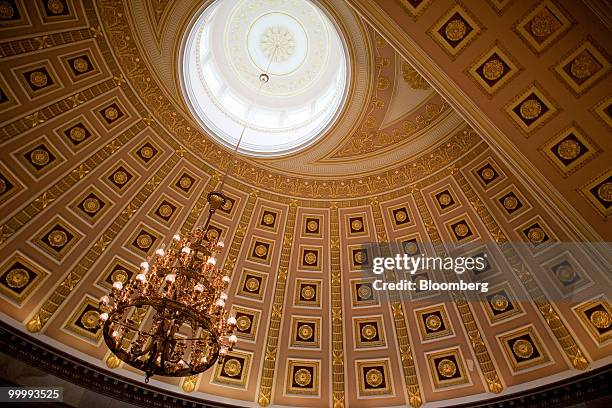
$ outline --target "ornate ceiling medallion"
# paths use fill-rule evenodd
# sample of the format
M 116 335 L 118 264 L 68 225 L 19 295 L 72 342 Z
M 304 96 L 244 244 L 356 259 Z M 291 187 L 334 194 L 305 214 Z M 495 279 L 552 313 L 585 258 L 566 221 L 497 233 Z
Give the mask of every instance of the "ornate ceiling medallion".
M 347 53 L 339 32 L 323 11 L 315 3 L 304 0 L 243 0 L 237 1 L 217 0 L 202 12 L 185 37 L 185 45 L 181 63 L 183 94 L 193 115 L 207 132 L 225 146 L 234 147 L 241 138 L 240 153 L 256 156 L 280 156 L 300 150 L 318 139 L 335 120 L 343 104 L 348 85 L 348 65 Z

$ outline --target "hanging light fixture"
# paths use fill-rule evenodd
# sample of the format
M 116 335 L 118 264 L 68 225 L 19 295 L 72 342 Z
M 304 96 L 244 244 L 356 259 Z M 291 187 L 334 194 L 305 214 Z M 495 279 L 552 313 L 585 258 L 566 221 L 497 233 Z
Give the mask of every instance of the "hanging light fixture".
M 247 126 L 246 120 L 218 189 L 208 194 L 209 213 L 204 225 L 183 236 L 175 234 L 167 248 L 157 248 L 152 260 L 141 262 L 139 273 L 129 282 L 114 281 L 110 293 L 101 298 L 99 303 L 100 321 L 105 342 L 113 354 L 127 364 L 145 372 L 145 383 L 154 375 L 174 377 L 184 377 L 204 372 L 216 362 L 222 363 L 227 352 L 232 350 L 237 341 L 235 333 L 236 318 L 226 312 L 227 291 L 230 279 L 217 264 L 217 255 L 225 246 L 216 234 L 206 234 L 212 215 L 227 202 L 222 192 Z M 137 309 L 146 308 L 152 311 L 151 318 L 143 325 L 135 318 Z M 268 83 L 270 65 L 276 52 L 271 55 L 266 71 L 259 76 L 260 83 L 254 104 L 264 84 Z

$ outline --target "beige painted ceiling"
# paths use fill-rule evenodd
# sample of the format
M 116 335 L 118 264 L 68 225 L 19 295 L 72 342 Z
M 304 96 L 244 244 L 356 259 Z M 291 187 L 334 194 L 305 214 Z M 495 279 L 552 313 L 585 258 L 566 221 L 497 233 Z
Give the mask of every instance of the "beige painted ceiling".
M 436 402 L 443 405 L 482 400 L 561 379 L 610 362 L 609 259 L 589 245 L 570 254 L 559 249 L 521 253 L 503 250 L 489 253 L 491 292 L 508 300 L 482 298 L 480 302 L 450 301 L 440 294 L 392 296 L 389 301 L 368 297 L 369 282 L 353 254 L 361 242 L 421 242 L 426 254 L 443 253 L 443 243 L 529 242 L 543 232 L 552 243 L 610 239 L 610 126 L 609 33 L 588 8 L 566 4 L 491 0 L 486 4 L 398 0 L 382 2 L 323 0 L 318 2 L 344 33 L 354 69 L 349 101 L 335 127 L 316 144 L 286 159 L 237 158 L 227 191 L 232 203 L 212 221 L 227 241 L 224 268 L 232 275 L 229 304 L 244 317 L 239 346 L 232 357 L 241 363 L 239 374 L 228 375 L 222 366 L 191 379 L 153 379 L 151 385 L 200 398 L 246 406 L 417 406 Z M 117 270 L 132 274 L 136 265 L 177 230 L 188 231 L 203 221 L 207 193 L 215 188 L 230 158 L 193 120 L 182 98 L 177 71 L 182 34 L 202 2 L 163 0 L 72 0 L 0 1 L 0 206 L 0 308 L 4 320 L 114 374 L 142 380 L 143 376 L 110 356 L 98 329 L 90 324 L 98 298 L 106 292 Z M 526 340 L 536 352 L 526 357 L 512 347 L 517 338 Z M 311 370 L 310 382 L 297 388 L 292 382 L 299 369 Z M 430 315 L 438 315 L 444 329 L 431 330 Z M 261 243 L 268 248 L 265 257 L 253 256 L 253 248 Z M 304 262 L 307 251 L 316 255 L 315 264 Z M 311 327 L 313 335 L 299 337 L 303 326 Z M 457 225 L 466 225 L 470 234 L 457 234 Z

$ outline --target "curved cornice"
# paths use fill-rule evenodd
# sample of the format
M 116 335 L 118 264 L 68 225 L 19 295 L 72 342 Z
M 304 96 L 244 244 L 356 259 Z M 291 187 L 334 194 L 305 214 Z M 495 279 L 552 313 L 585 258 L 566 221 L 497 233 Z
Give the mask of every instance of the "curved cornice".
M 113 372 L 106 371 L 85 362 L 22 333 L 1 321 L 0 326 L 0 344 L 4 353 L 56 376 L 90 390 L 134 405 L 167 408 L 186 405 L 196 408 L 228 408 L 236 406 L 173 392 L 137 382 Z M 511 406 L 518 406 L 526 408 L 559 408 L 594 401 L 599 403 L 612 402 L 609 392 L 609 384 L 612 377 L 612 363 L 573 377 L 535 388 L 527 388 L 508 395 L 453 406 L 459 408 L 473 408 L 486 406 L 492 408 L 501 408 Z

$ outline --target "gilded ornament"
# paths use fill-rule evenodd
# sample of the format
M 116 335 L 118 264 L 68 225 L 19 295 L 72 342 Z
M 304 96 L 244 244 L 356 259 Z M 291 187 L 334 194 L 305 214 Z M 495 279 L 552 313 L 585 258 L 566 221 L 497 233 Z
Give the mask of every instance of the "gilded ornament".
M 366 373 L 365 379 L 367 384 L 372 387 L 377 387 L 381 385 L 383 381 L 383 375 L 381 371 L 375 368 L 370 368 Z
M 76 58 L 73 62 L 73 67 L 76 72 L 82 73 L 86 72 L 89 68 L 89 64 L 87 60 L 83 58 Z
M 263 223 L 266 225 L 273 225 L 275 220 L 275 216 L 273 214 L 269 214 L 269 213 L 263 216 Z
M 526 359 L 530 358 L 533 354 L 534 348 L 531 342 L 523 339 L 518 339 L 513 343 L 512 348 L 514 354 L 519 357 Z
M 460 223 L 454 227 L 454 231 L 457 236 L 460 237 L 464 237 L 468 235 L 469 231 L 469 230 L 468 226 L 464 223 Z
M 5 279 L 9 287 L 19 289 L 25 287 L 29 283 L 30 279 L 29 273 L 24 269 L 20 268 L 16 268 L 9 271 Z
M 250 277 L 246 280 L 245 285 L 248 291 L 254 292 L 258 290 L 260 286 L 260 282 L 257 278 L 251 277 Z
M 12 19 L 15 14 L 15 10 L 11 4 L 5 1 L 0 1 L 0 18 L 5 19 Z
M 597 193 L 599 198 L 603 201 L 608 202 L 612 202 L 612 182 L 605 182 L 598 188 Z
M 106 366 L 112 369 L 118 368 L 121 364 L 121 360 L 115 355 L 111 353 L 106 360 Z
M 592 323 L 596 328 L 604 330 L 610 327 L 612 323 L 612 317 L 606 311 L 600 310 L 596 310 L 591 314 L 589 318 Z
M 85 212 L 89 213 L 90 214 L 95 214 L 100 208 L 100 202 L 97 198 L 89 197 L 84 200 L 82 205 Z
M 268 249 L 265 245 L 261 244 L 257 244 L 255 248 L 255 254 L 260 257 L 264 257 L 266 256 L 268 252 Z
M 425 90 L 430 89 L 430 85 L 410 64 L 403 62 L 401 66 L 404 81 L 409 84 L 409 86 L 413 89 L 421 90 Z
M 403 210 L 396 211 L 394 215 L 395 220 L 398 222 L 403 222 L 407 220 L 408 216 L 405 210 L 401 209 Z
M 125 184 L 127 182 L 128 178 L 126 171 L 120 170 L 113 174 L 113 181 L 118 184 L 121 185 Z
M 316 293 L 316 292 L 315 288 L 309 285 L 307 285 L 302 287 L 301 291 L 301 295 L 304 299 L 309 300 L 313 299 L 315 297 Z
M 60 248 L 64 246 L 67 242 L 68 238 L 66 233 L 64 231 L 58 230 L 53 230 L 48 236 L 48 240 L 51 246 L 55 247 L 56 248 Z
M 565 160 L 569 160 L 574 159 L 580 154 L 581 148 L 580 144 L 576 140 L 568 139 L 563 141 L 558 145 L 557 150 L 558 155 Z
M 261 50 L 268 60 L 273 57 L 274 62 L 283 62 L 290 58 L 295 49 L 295 40 L 293 35 L 285 26 L 274 26 L 266 29 L 262 34 L 260 40 L 260 48 Z
M 542 104 L 538 101 L 533 99 L 529 99 L 522 102 L 520 106 L 520 113 L 523 118 L 529 120 L 534 119 L 541 115 L 542 108 Z
M 129 278 L 129 276 L 126 270 L 122 269 L 116 269 L 111 275 L 111 280 L 112 282 L 116 282 L 118 281 L 122 283 L 122 284 L 126 284 Z
M 231 377 L 235 377 L 239 375 L 241 373 L 242 369 L 242 365 L 240 361 L 234 358 L 227 360 L 223 366 L 223 370 L 225 374 Z
M 537 37 L 546 37 L 553 32 L 553 21 L 551 17 L 547 15 L 543 14 L 539 14 L 532 19 L 530 25 L 530 29 L 531 33 Z
M 252 322 L 250 318 L 250 317 L 243 315 L 236 319 L 236 324 L 237 328 L 241 331 L 247 331 L 250 329 Z
M 375 39 L 376 48 L 382 48 L 386 47 L 387 43 L 384 39 L 384 38 L 376 34 Z
M 30 83 L 38 87 L 43 87 L 47 85 L 48 83 L 48 77 L 46 73 L 42 71 L 34 71 L 29 75 L 29 79 Z
M 366 285 L 361 285 L 358 289 L 357 293 L 359 298 L 362 299 L 369 299 L 372 295 L 372 290 L 370 286 Z
M 317 260 L 317 256 L 316 254 L 312 252 L 309 252 L 304 255 L 304 259 L 305 263 L 309 265 L 313 265 L 316 264 Z
M 72 128 L 69 133 L 70 138 L 78 143 L 86 138 L 86 134 L 85 130 L 81 127 L 77 126 L 77 127 Z
M 109 107 L 104 110 L 104 117 L 111 121 L 117 119 L 119 115 L 119 113 L 117 109 L 113 107 Z
M 384 90 L 388 89 L 390 85 L 390 80 L 386 77 L 382 77 L 382 76 L 378 78 L 377 82 L 377 86 L 378 90 Z
M 364 252 L 362 251 L 358 251 L 354 253 L 354 261 L 359 264 L 364 263 L 366 260 L 366 256 Z
M 301 325 L 298 329 L 298 336 L 303 340 L 308 340 L 312 338 L 313 336 L 313 330 L 311 326 L 309 325 L 303 324 L 305 325 Z
M 170 205 L 166 204 L 162 204 L 159 208 L 158 211 L 161 216 L 166 218 L 171 216 L 174 210 L 173 209 Z M 216 232 L 218 231 L 210 229 L 207 233 L 207 235 L 211 233 L 212 231 Z
M 483 179 L 488 181 L 492 180 L 495 176 L 495 173 L 493 169 L 489 168 L 486 168 L 482 170 L 481 175 Z
M 452 197 L 448 194 L 446 193 L 442 193 L 438 198 L 439 203 L 444 206 L 445 206 L 449 205 L 452 201 Z
M 294 381 L 300 386 L 305 387 L 309 385 L 310 384 L 312 380 L 312 376 L 309 370 L 302 368 L 296 371 L 294 375 Z
M 197 376 L 193 376 L 187 377 L 183 383 L 182 386 L 183 391 L 188 392 L 194 392 L 197 381 Z
M 534 227 L 530 229 L 529 230 L 527 236 L 530 242 L 535 243 L 542 243 L 545 238 L 545 233 L 542 228 L 538 227 Z
M 503 204 L 504 208 L 509 209 L 507 210 L 512 210 L 516 209 L 518 205 L 518 201 L 516 197 L 512 196 L 508 196 L 503 199 Z
M 143 249 L 147 249 L 150 248 L 153 242 L 152 237 L 147 234 L 142 234 L 137 237 L 137 246 Z
M 490 303 L 491 307 L 495 310 L 500 312 L 505 310 L 509 307 L 509 302 L 506 296 L 500 294 L 496 294 L 491 298 Z
M 99 325 L 100 317 L 99 312 L 94 310 L 90 310 L 85 313 L 81 317 L 80 321 L 84 328 L 91 330 L 93 329 L 97 329 Z
M 48 0 L 47 2 L 47 6 L 49 10 L 52 14 L 60 14 L 64 11 L 65 7 L 61 0 Z
M 405 243 L 404 244 L 404 249 L 406 253 L 412 255 L 417 253 L 418 251 L 418 245 L 414 242 L 407 242 Z
M 7 184 L 5 180 L 0 178 L 0 194 L 2 194 L 6 192 L 7 190 Z
M 597 62 L 587 53 L 583 52 L 572 61 L 570 65 L 570 71 L 573 76 L 578 79 L 584 79 L 589 77 L 599 69 Z
M 498 59 L 493 59 L 486 62 L 483 67 L 482 71 L 485 78 L 491 81 L 497 80 L 503 75 L 504 71 L 504 64 Z
M 463 20 L 456 18 L 449 22 L 446 26 L 445 31 L 445 35 L 448 40 L 453 41 L 458 41 L 465 37 L 467 30 L 466 24 Z
M 215 229 L 212 228 L 207 231 L 206 236 L 209 240 L 217 240 L 219 237 L 219 231 Z
M 363 222 L 359 219 L 353 219 L 351 223 L 351 229 L 355 231 L 358 231 L 362 229 L 363 227 Z
M 306 227 L 309 232 L 313 232 L 317 231 L 318 227 L 318 222 L 314 220 L 310 220 L 309 222 L 308 220 Z
M 49 152 L 43 149 L 39 148 L 37 148 L 30 153 L 30 159 L 32 163 L 38 166 L 43 166 L 49 163 L 50 159 L 50 157 Z
M 433 314 L 428 316 L 425 320 L 425 324 L 428 329 L 434 331 L 436 331 L 441 328 L 442 324 L 442 320 L 441 319 L 438 315 Z
M 154 150 L 149 146 L 144 146 L 140 149 L 140 153 L 143 158 L 148 159 L 152 158 L 154 154 Z
M 182 188 L 187 189 L 192 185 L 192 181 L 191 178 L 187 177 L 182 177 L 179 182 L 179 184 Z M 231 209 L 231 205 L 230 201 L 228 199 L 226 202 L 222 207 L 223 209 L 227 209 L 225 207 L 228 202 L 229 204 L 230 202 L 230 207 Z
M 371 340 L 375 338 L 377 334 L 377 327 L 371 324 L 367 324 L 362 327 L 361 331 L 361 335 L 364 339 L 369 340 Z
M 564 264 L 563 264 L 556 269 L 556 273 L 559 280 L 564 283 L 570 283 L 574 281 L 576 279 L 577 275 L 575 270 L 571 266 Z
M 438 373 L 444 377 L 449 378 L 454 376 L 457 372 L 457 367 L 454 361 L 453 361 L 449 359 L 443 359 L 438 363 L 437 368 Z

